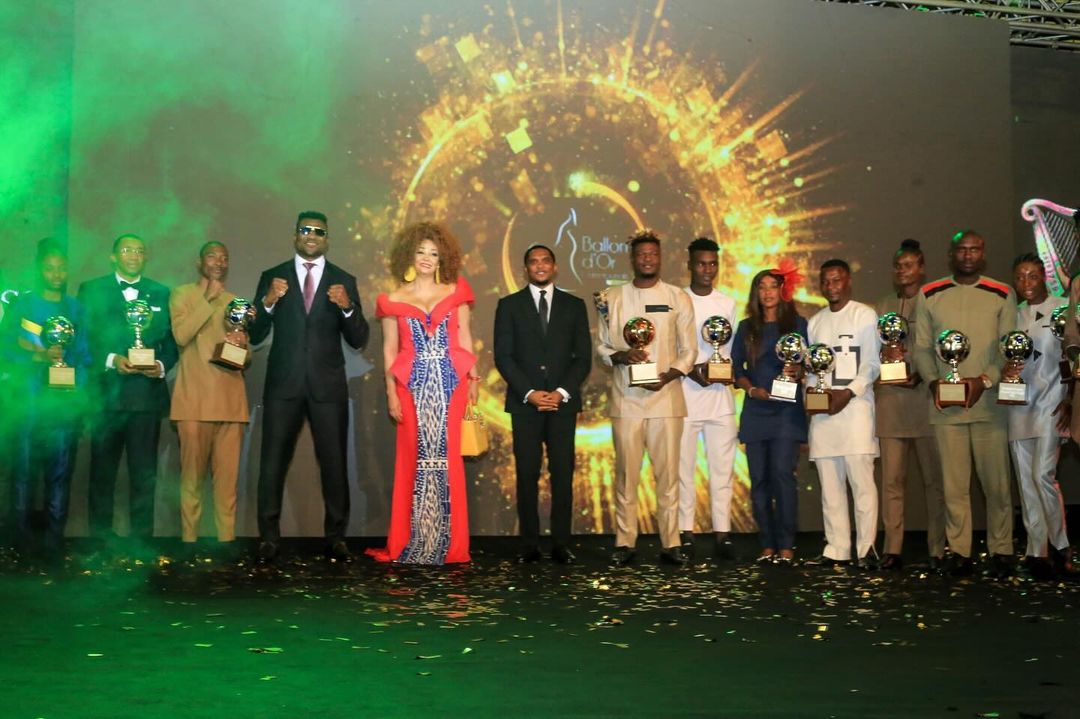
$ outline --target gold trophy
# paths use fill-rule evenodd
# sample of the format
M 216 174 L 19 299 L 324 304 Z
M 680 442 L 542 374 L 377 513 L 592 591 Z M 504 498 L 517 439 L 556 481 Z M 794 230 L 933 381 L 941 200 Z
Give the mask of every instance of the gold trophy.
M 643 317 L 634 317 L 627 322 L 623 328 L 623 338 L 631 348 L 638 350 L 644 350 L 653 340 L 655 336 L 655 329 L 651 321 Z M 660 381 L 656 363 L 651 361 L 642 362 L 629 364 L 630 386 L 637 386 L 654 384 Z
M 721 355 L 720 349 L 730 341 L 732 334 L 731 324 L 725 317 L 717 315 L 708 318 L 703 324 L 701 331 L 702 336 L 713 348 L 714 352 L 707 365 L 707 379 L 711 382 L 729 385 L 734 383 L 732 362 Z
M 75 368 L 67 365 L 63 358 L 63 350 L 73 342 L 75 337 L 75 329 L 72 323 L 66 318 L 62 316 L 51 316 L 43 323 L 41 337 L 43 344 L 48 348 L 59 347 L 61 351 L 60 357 L 51 364 L 48 369 L 48 387 L 56 389 L 75 389 L 76 383 Z
M 802 336 L 797 333 L 789 333 L 780 337 L 775 346 L 776 356 L 784 362 L 784 370 L 773 380 L 770 395 L 770 399 L 787 402 L 795 402 L 799 383 L 789 378 L 786 371 L 802 363 L 806 348 Z
M 1023 331 L 1014 331 L 1006 334 L 999 340 L 999 349 L 1009 363 L 1019 364 L 1021 371 L 1026 360 L 1030 358 L 1034 350 L 1034 343 L 1028 334 Z M 1027 385 L 1018 375 L 1011 379 L 1004 379 L 999 383 L 997 403 L 1004 405 L 1027 405 Z
M 805 362 L 807 369 L 817 375 L 817 386 L 807 388 L 805 395 L 805 410 L 808 415 L 823 414 L 828 414 L 831 407 L 831 393 L 826 375 L 832 371 L 835 360 L 835 355 L 831 347 L 821 343 L 814 343 L 807 348 Z
M 879 318 L 877 326 L 880 339 L 890 348 L 895 349 L 899 348 L 903 353 L 903 343 L 909 332 L 909 326 L 907 320 L 896 312 L 889 312 Z M 879 383 L 884 384 L 904 384 L 908 382 L 909 376 L 908 366 L 905 360 L 885 360 L 883 355 L 880 364 L 880 372 Z
M 966 406 L 968 386 L 960 376 L 958 365 L 967 358 L 970 351 L 970 341 L 962 332 L 948 329 L 941 332 L 936 340 L 936 353 L 940 359 L 950 365 L 950 370 L 946 377 L 936 384 L 936 398 L 939 405 L 943 407 L 956 406 Z
M 237 297 L 230 301 L 226 308 L 224 319 L 227 330 L 225 340 L 216 346 L 211 362 L 228 369 L 242 369 L 246 366 L 250 352 L 247 347 L 246 327 L 255 318 L 255 306 L 248 300 Z M 243 338 L 245 344 L 237 344 L 233 339 L 239 336 Z
M 1060 342 L 1064 343 L 1064 338 L 1067 321 L 1068 309 L 1068 305 L 1062 305 L 1051 312 L 1050 319 L 1050 328 L 1052 333 Z M 1063 356 L 1058 362 L 1060 380 L 1063 385 L 1072 382 L 1076 377 L 1080 377 L 1080 373 L 1075 377 L 1070 361 Z M 1080 363 L 1078 363 L 1077 372 L 1080 372 Z M 1078 315 L 1078 322 L 1080 322 L 1080 315 Z
M 139 370 L 153 369 L 157 366 L 154 349 L 146 347 L 142 339 L 143 332 L 148 328 L 152 321 L 154 313 L 149 304 L 143 300 L 136 299 L 127 302 L 125 308 L 125 321 L 134 334 L 134 342 L 127 354 L 127 358 L 132 367 Z

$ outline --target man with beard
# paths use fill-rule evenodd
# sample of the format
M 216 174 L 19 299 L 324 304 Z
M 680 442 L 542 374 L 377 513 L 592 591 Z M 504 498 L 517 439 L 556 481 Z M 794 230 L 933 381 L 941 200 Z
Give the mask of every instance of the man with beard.
M 661 248 L 659 237 L 646 229 L 631 237 L 630 246 L 633 281 L 606 291 L 606 306 L 599 302 L 598 352 L 603 362 L 614 369 L 609 409 L 615 446 L 616 549 L 611 560 L 619 566 L 633 562 L 638 531 L 638 489 L 644 452 L 648 451 L 656 480 L 657 522 L 662 547 L 661 562 L 682 566 L 688 562 L 679 545 L 678 522 L 678 475 L 679 451 L 686 406 L 679 380 L 692 369 L 697 352 L 693 305 L 684 291 L 660 280 Z M 623 327 L 633 318 L 648 318 L 656 334 L 646 348 L 632 348 L 623 337 Z M 657 382 L 639 386 L 630 385 L 630 364 L 654 362 L 658 371 Z
M 1026 384 L 1026 404 L 1007 408 L 1009 443 L 1021 495 L 1024 525 L 1027 533 L 1026 563 L 1033 576 L 1040 579 L 1053 579 L 1057 573 L 1068 573 L 1071 568 L 1071 551 L 1066 531 L 1064 500 L 1056 477 L 1062 437 L 1069 431 L 1070 411 L 1067 396 L 1068 385 L 1061 383 L 1057 360 L 1060 355 L 1060 341 L 1051 333 L 1050 318 L 1053 311 L 1067 303 L 1066 298 L 1049 296 L 1044 264 L 1037 254 L 1027 253 L 1014 261 L 1014 286 L 1020 302 L 1016 329 L 1026 332 L 1034 343 L 1034 352 L 1022 367 L 1015 363 L 1007 363 L 1003 374 L 1006 379 L 1019 378 Z
M 236 488 L 242 440 L 249 413 L 242 371 L 213 363 L 215 350 L 226 338 L 225 312 L 235 295 L 224 288 L 229 266 L 229 250 L 221 242 L 211 241 L 202 246 L 196 267 L 201 277 L 198 281 L 175 288 L 169 298 L 173 333 L 179 348 L 179 361 L 169 418 L 176 423 L 179 438 L 181 471 L 180 484 L 182 540 L 187 543 L 196 543 L 201 512 L 201 482 L 209 470 L 213 480 L 215 523 L 219 542 L 231 542 L 235 537 Z M 231 332 L 227 339 L 234 345 L 247 347 L 244 332 Z
M 531 563 L 540 559 L 539 542 L 538 485 L 545 446 L 547 450 L 551 492 L 552 559 L 566 565 L 576 560 L 568 545 L 571 531 L 576 421 L 582 409 L 581 388 L 591 368 L 591 342 L 585 302 L 553 286 L 558 269 L 552 249 L 536 244 L 526 251 L 524 261 L 528 287 L 498 301 L 494 325 L 494 361 L 507 386 L 505 409 L 511 416 L 517 488 L 517 502 L 522 548 L 518 563 Z
M 361 309 L 355 277 L 325 259 L 329 244 L 327 218 L 321 212 L 307 211 L 298 214 L 293 241 L 295 257 L 262 273 L 255 297 L 257 314 L 249 332 L 252 343 L 261 342 L 273 331 L 264 390 L 264 412 L 258 488 L 259 556 L 262 561 L 273 561 L 279 552 L 281 514 L 286 476 L 304 420 L 309 422 L 320 474 L 325 511 L 324 526 L 327 553 L 332 559 L 347 560 L 352 556 L 345 541 L 349 510 L 349 490 L 346 471 L 348 416 L 348 390 L 341 341 L 356 349 L 364 348 L 370 329 Z
M 713 288 L 719 265 L 719 246 L 712 240 L 704 237 L 694 240 L 688 247 L 688 267 L 691 279 L 690 284 L 685 290 L 693 305 L 697 345 L 696 364 L 681 383 L 687 410 L 682 436 L 680 452 L 679 525 L 682 550 L 691 557 L 693 553 L 693 532 L 695 523 L 697 450 L 699 437 L 703 439 L 707 462 L 708 489 L 711 524 L 714 535 L 713 553 L 718 559 L 731 560 L 735 559 L 733 545 L 729 538 L 733 467 L 737 438 L 737 425 L 734 415 L 734 397 L 730 386 L 708 380 L 708 361 L 714 349 L 701 335 L 701 328 L 711 316 L 720 316 L 727 319 L 734 332 L 736 301 Z M 721 349 L 722 355 L 730 359 L 730 342 Z
M 943 480 L 946 509 L 946 534 L 953 557 L 948 571 L 958 577 L 973 572 L 970 491 L 972 459 L 986 499 L 987 521 L 987 544 L 991 557 L 990 574 L 999 577 L 1008 576 L 1012 551 L 1012 508 L 1007 434 L 1005 413 L 990 391 L 1000 381 L 1002 357 L 998 348 L 999 338 L 1016 327 L 1016 302 L 1012 287 L 981 275 L 985 265 L 985 240 L 976 231 L 968 230 L 955 234 L 948 253 L 952 275 L 924 285 L 916 297 L 915 322 L 920 330 L 916 338 L 915 355 L 917 370 L 936 398 L 929 414 L 943 462 Z M 941 407 L 935 390 L 948 368 L 935 355 L 935 339 L 945 330 L 959 330 L 970 340 L 970 355 L 958 366 L 966 390 L 966 405 Z
M 811 318 L 808 324 L 808 337 L 811 343 L 823 343 L 833 350 L 835 359 L 829 378 L 829 411 L 811 418 L 809 434 L 810 459 L 815 463 L 820 481 L 826 545 L 821 556 L 806 563 L 826 566 L 851 562 L 851 536 L 847 487 L 851 488 L 856 524 L 855 556 L 860 570 L 876 569 L 877 556 L 874 544 L 877 532 L 877 492 L 874 476 L 874 459 L 879 452 L 874 430 L 874 382 L 880 373 L 875 313 L 869 306 L 852 300 L 851 269 L 844 260 L 832 259 L 822 264 L 820 271 L 820 290 L 828 305 Z
M 876 404 L 875 420 L 881 460 L 881 512 L 885 538 L 882 570 L 901 570 L 903 564 L 901 555 L 905 528 L 905 490 L 908 474 L 908 459 L 914 454 L 923 485 L 927 515 L 927 539 L 930 569 L 935 572 L 940 571 L 945 551 L 945 513 L 941 474 L 941 461 L 933 431 L 929 423 L 928 408 L 930 401 L 926 386 L 918 372 L 909 364 L 907 382 L 900 384 L 877 384 L 874 391 Z M 925 281 L 925 259 L 918 240 L 905 239 L 893 256 L 894 291 L 880 299 L 875 306 L 878 317 L 893 311 L 908 321 L 908 334 L 901 347 L 883 349 L 887 361 L 902 361 L 913 352 L 915 338 L 926 329 L 916 324 L 914 314 L 916 297 Z

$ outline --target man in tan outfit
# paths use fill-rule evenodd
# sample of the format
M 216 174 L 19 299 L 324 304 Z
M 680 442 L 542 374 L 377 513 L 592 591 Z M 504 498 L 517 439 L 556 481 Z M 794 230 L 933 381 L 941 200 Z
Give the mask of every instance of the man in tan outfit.
M 225 244 L 211 241 L 201 247 L 197 268 L 201 276 L 198 281 L 175 288 L 170 295 L 171 329 L 181 351 L 169 418 L 176 423 L 180 442 L 182 540 L 186 542 L 196 542 L 201 511 L 201 484 L 209 469 L 213 478 L 215 521 L 219 541 L 228 542 L 235 538 L 236 491 L 241 447 L 245 427 L 249 417 L 245 385 L 241 370 L 227 368 L 211 362 L 216 348 L 226 338 L 225 311 L 234 295 L 225 289 L 229 257 Z M 235 332 L 229 339 L 235 344 L 246 346 L 246 336 Z
M 1072 278 L 1070 288 L 1064 344 L 1066 357 L 1071 360 L 1075 379 L 1077 369 L 1080 368 L 1080 278 L 1080 273 Z M 1071 428 L 1070 433 L 1074 442 L 1080 443 L 1080 408 L 1074 407 L 1071 416 Z M 1075 405 L 1079 390 L 1080 382 L 1074 381 L 1067 396 L 1071 404 Z
M 642 231 L 631 238 L 631 259 L 634 277 L 632 282 L 607 290 L 606 307 L 599 303 L 598 352 L 603 362 L 614 368 L 609 408 L 615 447 L 616 547 L 612 562 L 623 566 L 633 561 L 638 530 L 638 488 L 644 451 L 648 451 L 656 482 L 657 522 L 662 546 L 661 561 L 681 566 L 688 562 L 681 550 L 678 529 L 679 453 L 686 406 L 680 383 L 675 381 L 690 371 L 698 354 L 693 304 L 684 290 L 660 280 L 661 260 L 660 239 L 650 231 Z M 652 343 L 642 349 L 631 348 L 623 337 L 623 328 L 631 318 L 646 317 L 656 330 Z M 648 361 L 656 363 L 659 380 L 651 385 L 630 386 L 630 364 Z

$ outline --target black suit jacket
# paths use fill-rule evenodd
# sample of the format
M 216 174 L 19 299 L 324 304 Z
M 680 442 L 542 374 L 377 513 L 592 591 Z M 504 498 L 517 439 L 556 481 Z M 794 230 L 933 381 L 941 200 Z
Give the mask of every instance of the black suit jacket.
M 140 374 L 124 375 L 105 367 L 108 354 L 125 355 L 134 342 L 134 336 L 125 320 L 125 297 L 114 273 L 83 282 L 77 294 L 84 311 L 83 321 L 91 359 L 89 377 L 96 401 L 107 410 L 114 410 L 167 413 L 169 404 L 168 388 L 164 379 L 150 378 Z M 163 364 L 167 373 L 177 363 L 178 351 L 171 330 L 169 311 L 169 288 L 144 276 L 136 285 L 140 298 L 150 305 L 154 314 L 150 325 L 143 333 L 143 343 L 155 351 L 155 358 Z
M 290 260 L 263 272 L 255 296 L 257 315 L 249 330 L 250 340 L 255 343 L 262 342 L 273 328 L 274 336 L 268 361 L 264 393 L 264 399 L 294 399 L 308 397 L 317 402 L 346 402 L 348 394 L 342 339 L 354 349 L 362 349 L 368 340 L 369 326 L 362 313 L 355 277 L 327 261 L 309 313 L 305 313 L 301 281 L 297 276 L 294 260 Z M 262 302 L 274 277 L 288 280 L 289 291 L 275 304 L 272 312 L 267 312 Z M 327 290 L 333 284 L 343 284 L 354 307 L 352 314 L 346 318 L 340 308 L 328 299 Z
M 531 390 L 552 391 L 560 387 L 570 393 L 570 399 L 559 407 L 560 414 L 581 412 L 581 387 L 591 370 L 592 350 L 586 306 L 581 299 L 556 288 L 552 294 L 547 335 L 542 331 L 538 312 L 528 287 L 522 290 L 499 300 L 495 314 L 494 357 L 496 366 L 507 384 L 506 411 L 513 414 L 538 413 L 537 409 L 522 398 Z

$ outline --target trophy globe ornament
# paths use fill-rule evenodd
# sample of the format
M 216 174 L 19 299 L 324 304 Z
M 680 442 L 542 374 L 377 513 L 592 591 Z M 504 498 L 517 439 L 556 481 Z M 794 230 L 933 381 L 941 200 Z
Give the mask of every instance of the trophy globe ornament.
M 701 334 L 704 340 L 713 347 L 713 353 L 707 364 L 707 379 L 711 382 L 730 385 L 734 382 L 732 362 L 721 355 L 721 348 L 729 343 L 733 333 L 730 321 L 723 316 L 715 315 L 706 319 L 701 328 Z
M 248 347 L 247 327 L 255 318 L 255 305 L 245 298 L 236 297 L 229 302 L 225 310 L 224 321 L 226 332 L 224 340 L 216 346 L 211 362 L 227 369 L 235 370 L 242 369 L 247 365 L 250 354 Z
M 47 318 L 42 325 L 41 338 L 42 342 L 46 348 L 59 347 L 60 351 L 59 355 L 48 368 L 48 387 L 56 389 L 74 389 L 76 385 L 75 369 L 65 363 L 63 354 L 67 347 L 73 344 L 76 334 L 75 326 L 65 317 L 57 315 Z
M 947 329 L 939 334 L 935 341 L 935 350 L 939 359 L 948 365 L 950 369 L 943 380 L 939 381 L 936 386 L 936 398 L 940 407 L 959 406 L 967 406 L 968 388 L 959 373 L 959 364 L 968 358 L 970 351 L 970 340 L 965 334 L 957 330 Z
M 773 381 L 770 394 L 770 398 L 778 401 L 795 402 L 799 383 L 789 377 L 789 370 L 802 364 L 806 349 L 806 345 L 801 335 L 793 332 L 781 336 L 775 344 L 775 351 L 778 358 L 782 361 L 784 366 L 782 371 Z
M 624 341 L 634 350 L 644 350 L 655 339 L 655 327 L 649 319 L 642 317 L 634 317 L 627 321 L 622 331 Z M 630 386 L 650 385 L 659 382 L 659 376 L 656 363 L 652 361 L 648 360 L 629 364 Z
M 822 343 L 814 343 L 807 348 L 805 356 L 805 365 L 808 371 L 814 373 L 817 377 L 816 385 L 807 389 L 804 400 L 807 414 L 828 414 L 831 407 L 831 399 L 832 395 L 828 383 L 827 375 L 832 372 L 835 361 L 835 354 L 831 347 Z
M 1025 363 L 1032 355 L 1034 351 L 1034 342 L 1026 332 L 1017 330 L 1004 334 L 999 341 L 999 349 L 1009 364 L 1016 366 L 1021 372 Z M 1005 405 L 1027 405 L 1027 386 L 1017 371 L 1015 376 L 1003 380 L 999 383 L 997 403 Z
M 877 324 L 878 333 L 881 340 L 888 349 L 895 350 L 889 356 L 893 356 L 898 348 L 902 354 L 904 350 L 904 342 L 909 333 L 909 324 L 903 316 L 895 312 L 889 312 L 880 317 Z M 907 362 L 903 359 L 885 359 L 886 351 L 884 347 L 881 354 L 879 383 L 884 384 L 906 384 L 909 379 L 909 371 Z
M 134 341 L 127 354 L 128 361 L 134 368 L 141 370 L 152 369 L 157 366 L 154 349 L 146 346 L 143 340 L 143 334 L 152 323 L 154 313 L 149 303 L 140 299 L 127 301 L 125 308 L 125 319 L 126 323 L 133 333 Z

